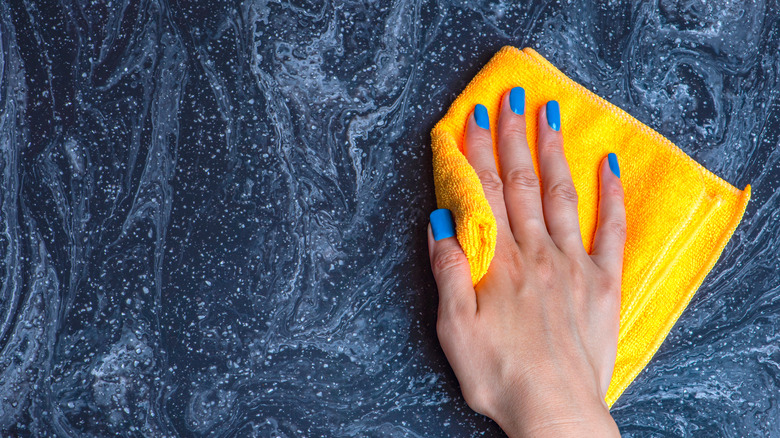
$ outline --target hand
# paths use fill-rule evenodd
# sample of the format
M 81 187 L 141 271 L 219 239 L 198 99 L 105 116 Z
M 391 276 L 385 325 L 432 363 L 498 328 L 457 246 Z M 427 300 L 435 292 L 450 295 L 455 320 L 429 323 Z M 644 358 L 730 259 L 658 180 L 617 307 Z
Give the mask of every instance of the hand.
M 616 156 L 611 166 L 606 156 L 600 166 L 600 193 L 598 225 L 591 255 L 584 249 L 577 212 L 577 195 L 565 156 L 557 101 L 540 109 L 538 152 L 541 187 L 534 170 L 526 137 L 525 118 L 521 113 L 523 89 L 514 89 L 510 107 L 510 92 L 503 97 L 498 124 L 498 153 L 502 175 L 497 174 L 490 131 L 486 129 L 487 113 L 480 108 L 468 119 L 465 140 L 465 155 L 479 177 L 498 224 L 496 253 L 486 274 L 474 288 L 468 262 L 455 236 L 433 240 L 438 220 L 428 230 L 429 254 L 439 293 L 437 331 L 441 346 L 458 379 L 465 400 L 472 409 L 495 420 L 509 436 L 573 434 L 579 436 L 620 436 L 604 400 L 614 367 L 618 338 L 622 267 L 626 228 L 623 193 Z

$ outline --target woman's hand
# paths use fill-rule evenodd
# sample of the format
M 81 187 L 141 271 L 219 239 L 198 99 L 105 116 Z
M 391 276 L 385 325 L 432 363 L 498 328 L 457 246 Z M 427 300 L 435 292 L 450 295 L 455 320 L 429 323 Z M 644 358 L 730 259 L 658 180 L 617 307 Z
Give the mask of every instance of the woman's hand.
M 523 89 L 517 88 L 504 96 L 498 124 L 498 152 L 502 174 L 497 173 L 486 111 L 479 104 L 468 121 L 465 139 L 465 155 L 479 176 L 498 225 L 496 253 L 484 278 L 473 288 L 468 261 L 455 237 L 441 237 L 450 213 L 438 209 L 428 230 L 430 260 L 439 291 L 437 330 L 440 343 L 458 379 L 465 400 L 472 409 L 494 419 L 509 436 L 574 434 L 580 436 L 618 436 L 618 431 L 604 400 L 614 367 L 618 338 L 622 267 L 626 228 L 623 193 L 616 156 L 611 154 L 601 162 L 599 217 L 591 255 L 583 247 L 577 211 L 577 195 L 564 152 L 558 103 L 550 102 L 540 110 L 538 152 L 541 186 L 535 173 L 526 137 Z

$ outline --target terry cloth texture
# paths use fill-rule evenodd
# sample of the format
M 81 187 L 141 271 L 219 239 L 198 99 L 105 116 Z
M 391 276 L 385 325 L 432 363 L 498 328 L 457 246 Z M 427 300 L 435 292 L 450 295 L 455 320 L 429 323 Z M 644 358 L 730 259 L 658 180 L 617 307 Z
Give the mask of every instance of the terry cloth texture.
M 489 113 L 494 144 L 501 96 L 515 86 L 525 88 L 528 141 L 538 177 L 536 149 L 538 111 L 548 100 L 560 102 L 565 153 L 579 197 L 578 211 L 584 247 L 590 252 L 597 223 L 599 188 L 598 170 L 601 160 L 611 151 L 619 157 L 627 216 L 627 241 L 625 247 L 619 341 L 615 368 L 606 399 L 610 407 L 653 356 L 719 256 L 742 218 L 751 193 L 749 184 L 742 192 L 710 172 L 657 132 L 570 79 L 532 49 L 506 46 L 497 53 L 470 83 L 432 130 L 432 146 L 435 188 L 438 207 L 450 209 L 454 215 L 457 237 L 470 263 L 472 279 L 475 286 L 487 271 L 495 252 L 497 225 L 477 175 L 463 154 L 463 140 L 467 118 L 477 103 L 485 104 Z

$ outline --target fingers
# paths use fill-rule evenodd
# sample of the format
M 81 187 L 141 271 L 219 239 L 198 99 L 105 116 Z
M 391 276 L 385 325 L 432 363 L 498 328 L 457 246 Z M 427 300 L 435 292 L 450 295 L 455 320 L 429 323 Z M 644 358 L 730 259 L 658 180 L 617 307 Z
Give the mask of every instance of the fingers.
M 626 237 L 626 216 L 624 202 L 624 193 L 621 181 L 619 177 L 620 173 L 617 156 L 611 153 L 602 161 L 600 169 L 600 191 L 598 224 L 595 234 L 591 255 L 593 262 L 611 274 L 620 278 L 622 272 L 623 256 Z
M 522 87 L 515 87 L 503 96 L 498 129 L 498 150 L 501 172 L 501 177 L 504 183 L 503 192 L 508 219 L 511 229 L 516 241 L 520 244 L 530 236 L 539 236 L 546 231 L 543 217 L 539 183 L 538 177 L 535 172 L 526 136 L 525 93 Z
M 490 130 L 490 123 L 487 110 L 483 105 L 478 104 L 467 121 L 466 132 L 464 141 L 465 145 L 464 149 L 466 158 L 477 174 L 482 184 L 485 195 L 490 205 L 499 227 L 499 235 L 507 233 L 509 227 L 503 195 L 503 183 L 497 172 L 495 158 L 493 151 L 493 142 Z
M 455 235 L 453 218 L 450 211 L 445 209 L 439 209 L 431 213 L 428 234 L 429 257 L 432 269 L 439 293 L 439 316 L 447 318 L 451 317 L 458 318 L 467 317 L 476 313 L 476 293 L 473 287 L 469 263 Z
M 578 202 L 576 190 L 574 186 L 570 171 L 564 152 L 561 125 L 560 108 L 558 102 L 550 101 L 540 111 L 539 119 L 538 154 L 540 175 L 542 182 L 542 200 L 544 219 L 551 238 L 560 249 L 565 252 L 585 252 L 580 231 L 577 207 Z

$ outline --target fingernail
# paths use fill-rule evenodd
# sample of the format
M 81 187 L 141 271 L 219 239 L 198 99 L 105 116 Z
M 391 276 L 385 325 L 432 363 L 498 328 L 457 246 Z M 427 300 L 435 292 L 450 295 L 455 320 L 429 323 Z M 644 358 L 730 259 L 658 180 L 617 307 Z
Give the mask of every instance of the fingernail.
M 556 131 L 560 131 L 561 125 L 560 114 L 560 110 L 559 103 L 554 100 L 547 102 L 546 107 L 546 114 L 548 123 L 551 128 Z
M 525 104 L 525 90 L 521 87 L 514 87 L 510 92 L 509 98 L 509 102 L 510 108 L 515 114 L 520 115 L 524 114 Z
M 474 118 L 476 123 L 479 127 L 484 129 L 489 130 L 490 125 L 489 124 L 489 118 L 487 110 L 485 106 L 481 104 L 476 104 L 474 111 Z
M 617 157 L 615 153 L 609 153 L 608 156 L 608 160 L 609 166 L 612 172 L 619 178 L 620 178 L 620 170 Z
M 430 221 L 435 241 L 438 241 L 442 239 L 455 236 L 454 221 L 450 210 L 446 209 L 436 209 L 430 215 Z

